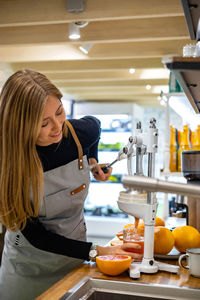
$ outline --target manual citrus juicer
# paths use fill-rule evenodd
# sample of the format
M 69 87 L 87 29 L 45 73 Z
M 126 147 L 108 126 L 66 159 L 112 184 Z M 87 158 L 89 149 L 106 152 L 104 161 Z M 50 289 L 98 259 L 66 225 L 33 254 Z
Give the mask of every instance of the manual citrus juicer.
M 155 273 L 159 270 L 167 271 L 173 273 L 179 273 L 179 266 L 176 266 L 160 262 L 154 260 L 154 230 L 157 207 L 158 206 L 155 194 L 158 191 L 168 193 L 174 193 L 189 196 L 193 195 L 200 198 L 200 189 L 198 186 L 194 186 L 163 181 L 153 178 L 155 174 L 155 154 L 158 148 L 158 131 L 156 127 L 156 121 L 153 117 L 150 121 L 150 125 L 148 131 L 143 134 L 140 121 L 137 125 L 136 135 L 130 137 L 127 145 L 119 152 L 118 156 L 119 160 L 126 157 L 127 161 L 128 175 L 123 178 L 122 183 L 126 189 L 125 191 L 121 191 L 118 200 L 118 207 L 127 214 L 140 219 L 140 218 L 144 220 L 145 227 L 144 238 L 144 254 L 142 262 L 133 262 L 129 268 L 130 277 L 135 278 L 139 278 L 141 273 Z M 143 155 L 148 155 L 148 176 L 143 176 L 143 167 L 142 165 Z M 132 174 L 132 160 L 133 156 L 136 156 L 136 173 Z M 144 191 L 147 192 L 146 199 L 139 200 L 138 194 L 144 193 Z
M 142 262 L 132 263 L 129 270 L 131 278 L 139 278 L 141 272 L 148 273 L 155 273 L 159 270 L 163 270 L 175 273 L 178 273 L 180 267 L 157 262 L 154 259 L 154 228 L 157 209 L 157 203 L 155 193 L 148 192 L 145 199 L 139 201 L 138 194 L 144 193 L 144 189 L 134 190 L 129 187 L 124 191 L 120 192 L 118 200 L 118 207 L 127 214 L 139 219 L 143 219 L 145 224 L 144 243 L 144 254 Z M 140 122 L 137 123 L 136 135 L 129 137 L 129 143 L 122 149 L 126 149 L 128 174 L 132 175 L 133 166 L 132 157 L 136 155 L 136 171 L 134 175 L 144 177 L 142 160 L 144 155 L 148 156 L 148 177 L 154 177 L 155 169 L 155 153 L 157 152 L 158 144 L 158 131 L 156 127 L 156 121 L 153 117 L 150 121 L 150 125 L 148 130 L 145 134 L 142 131 Z

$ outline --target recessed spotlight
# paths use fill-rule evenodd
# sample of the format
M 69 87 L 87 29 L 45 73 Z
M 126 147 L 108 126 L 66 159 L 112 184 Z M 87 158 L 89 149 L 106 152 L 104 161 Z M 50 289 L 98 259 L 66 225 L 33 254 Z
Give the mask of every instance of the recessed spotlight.
M 146 85 L 146 89 L 149 90 L 151 89 L 151 85 L 147 84 L 149 85 Z
M 134 68 L 130 68 L 129 71 L 130 74 L 134 74 L 135 73 L 135 69 Z
M 166 104 L 164 100 L 161 100 L 160 103 L 162 106 L 165 106 Z

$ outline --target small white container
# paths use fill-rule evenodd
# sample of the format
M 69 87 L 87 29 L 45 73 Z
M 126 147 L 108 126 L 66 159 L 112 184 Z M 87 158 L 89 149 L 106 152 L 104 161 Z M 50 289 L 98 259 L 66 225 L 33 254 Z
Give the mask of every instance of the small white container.
M 197 45 L 195 44 L 188 44 L 184 46 L 183 49 L 183 57 L 196 57 L 197 55 Z
M 200 41 L 198 41 L 196 45 L 196 57 L 200 57 Z

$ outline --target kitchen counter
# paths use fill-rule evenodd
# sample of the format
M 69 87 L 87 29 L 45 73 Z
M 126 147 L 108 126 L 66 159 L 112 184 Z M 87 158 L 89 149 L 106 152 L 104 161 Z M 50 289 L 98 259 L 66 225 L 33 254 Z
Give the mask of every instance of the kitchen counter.
M 139 279 L 133 279 L 129 277 L 128 272 L 124 272 L 124 273 L 118 276 L 107 276 L 101 273 L 96 266 L 96 263 L 88 262 L 84 262 L 84 263 L 67 275 L 38 297 L 37 296 L 36 300 L 58 300 L 70 289 L 86 276 L 99 279 L 116 280 L 141 283 L 150 283 L 164 285 L 168 286 L 194 288 L 200 290 L 200 278 L 197 278 L 190 276 L 188 270 L 181 268 L 179 275 L 173 274 L 168 272 L 160 271 L 154 274 L 142 274 Z M 172 264 L 177 264 L 177 260 L 171 260 L 167 261 L 162 260 L 162 262 L 166 262 Z

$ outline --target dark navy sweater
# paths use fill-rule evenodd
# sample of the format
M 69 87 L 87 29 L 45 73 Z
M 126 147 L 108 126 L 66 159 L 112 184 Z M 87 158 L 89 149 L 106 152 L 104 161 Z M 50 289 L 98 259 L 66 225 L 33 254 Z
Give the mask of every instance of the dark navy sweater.
M 89 251 L 92 244 L 91 243 L 70 239 L 47 230 L 39 220 L 39 218 L 32 218 L 27 221 L 26 226 L 22 232 L 26 239 L 35 247 L 41 250 L 77 258 L 88 260 Z M 78 158 L 78 154 L 77 147 L 69 130 L 67 138 L 63 137 L 63 138 L 60 144 L 54 144 L 47 146 L 36 146 L 39 156 L 41 160 L 44 172 L 48 171 L 66 164 Z M 98 162 L 98 144 L 100 137 L 100 121 L 92 116 L 87 116 L 80 119 L 73 119 L 69 120 L 73 127 L 83 148 L 83 155 L 87 155 L 87 158 L 95 158 Z

